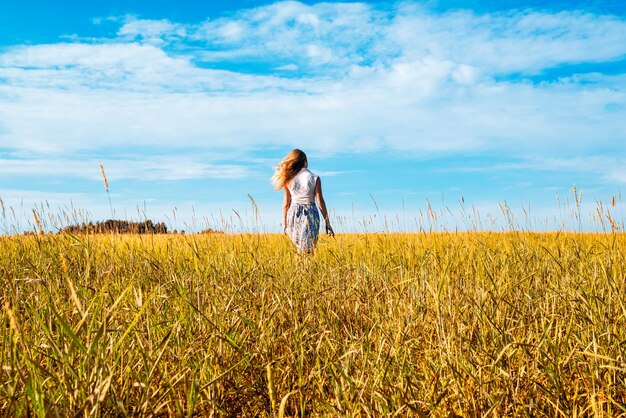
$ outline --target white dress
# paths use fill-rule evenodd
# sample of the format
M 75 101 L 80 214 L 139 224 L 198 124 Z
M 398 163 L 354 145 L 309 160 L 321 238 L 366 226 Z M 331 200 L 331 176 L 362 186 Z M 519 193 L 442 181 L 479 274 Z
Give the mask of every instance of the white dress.
M 306 168 L 302 168 L 287 186 L 291 195 L 291 204 L 287 214 L 287 228 L 290 238 L 299 249 L 310 253 L 314 248 L 317 242 L 319 235 L 320 220 L 318 210 L 315 203 L 315 186 L 319 177 Z

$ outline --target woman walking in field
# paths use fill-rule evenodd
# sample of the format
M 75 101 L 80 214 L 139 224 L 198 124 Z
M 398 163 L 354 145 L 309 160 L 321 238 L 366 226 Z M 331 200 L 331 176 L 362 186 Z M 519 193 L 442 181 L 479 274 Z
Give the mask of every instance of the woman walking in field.
M 322 192 L 321 179 L 316 175 L 308 170 L 308 161 L 305 153 L 298 149 L 293 149 L 279 164 L 272 179 L 277 191 L 284 188 L 283 215 L 283 232 L 289 235 L 293 243 L 302 251 L 310 253 L 314 250 L 319 235 L 320 219 L 315 201 L 316 197 L 325 222 L 325 228 L 327 233 L 334 236 L 334 232 L 330 224 L 328 213 Z

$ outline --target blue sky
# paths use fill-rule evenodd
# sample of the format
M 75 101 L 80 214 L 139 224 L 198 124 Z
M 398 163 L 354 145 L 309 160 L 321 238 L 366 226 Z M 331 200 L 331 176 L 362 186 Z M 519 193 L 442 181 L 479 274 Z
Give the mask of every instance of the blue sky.
M 626 9 L 622 1 L 539 1 L 269 2 L 247 1 L 212 2 L 118 1 L 101 2 L 29 1 L 4 5 L 0 18 L 0 191 L 5 215 L 0 226 L 5 232 L 30 228 L 32 208 L 43 208 L 49 229 L 68 221 L 54 216 L 64 211 L 98 220 L 112 217 L 99 166 L 101 160 L 107 172 L 115 218 L 166 220 L 172 229 L 218 228 L 277 231 L 282 197 L 268 181 L 276 164 L 294 146 L 308 152 L 311 168 L 322 176 L 325 194 L 339 231 L 394 229 L 414 230 L 434 223 L 423 217 L 429 204 L 439 213 L 435 227 L 472 227 L 473 216 L 459 216 L 474 208 L 481 214 L 482 228 L 506 228 L 501 208 L 506 202 L 527 228 L 544 229 L 579 226 L 564 206 L 572 198 L 574 185 L 583 190 L 582 212 L 586 229 L 599 201 L 608 202 L 617 195 L 616 216 L 621 217 L 620 193 L 626 183 Z M 249 195 L 260 210 L 258 225 Z

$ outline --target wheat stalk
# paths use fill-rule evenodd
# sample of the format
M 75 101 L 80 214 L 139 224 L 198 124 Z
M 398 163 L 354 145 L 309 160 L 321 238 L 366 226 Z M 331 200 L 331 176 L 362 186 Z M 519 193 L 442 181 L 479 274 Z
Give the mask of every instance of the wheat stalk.
M 43 233 L 43 228 L 42 228 L 40 220 L 35 209 L 32 210 L 34 222 L 36 226 L 38 235 L 42 235 Z
M 109 190 L 109 186 L 107 178 L 104 167 L 101 161 L 99 162 L 100 168 L 100 169 L 104 182 L 105 190 L 106 190 L 110 206 L 111 213 L 112 219 L 115 217 L 110 195 Z

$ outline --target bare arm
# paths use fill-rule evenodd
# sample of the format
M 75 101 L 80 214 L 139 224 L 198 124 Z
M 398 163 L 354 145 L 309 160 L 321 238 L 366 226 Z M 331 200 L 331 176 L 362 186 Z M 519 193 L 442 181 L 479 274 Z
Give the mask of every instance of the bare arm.
M 327 209 L 325 201 L 323 196 L 322 189 L 321 181 L 318 176 L 316 183 L 315 190 L 315 195 L 317 199 L 321 212 L 325 222 L 326 228 L 327 233 L 334 236 L 334 232 L 331 226 Z
M 284 186 L 284 190 L 283 211 L 283 232 L 286 233 L 287 223 L 287 213 L 289 208 L 291 204 L 291 194 L 286 186 L 285 188 Z

